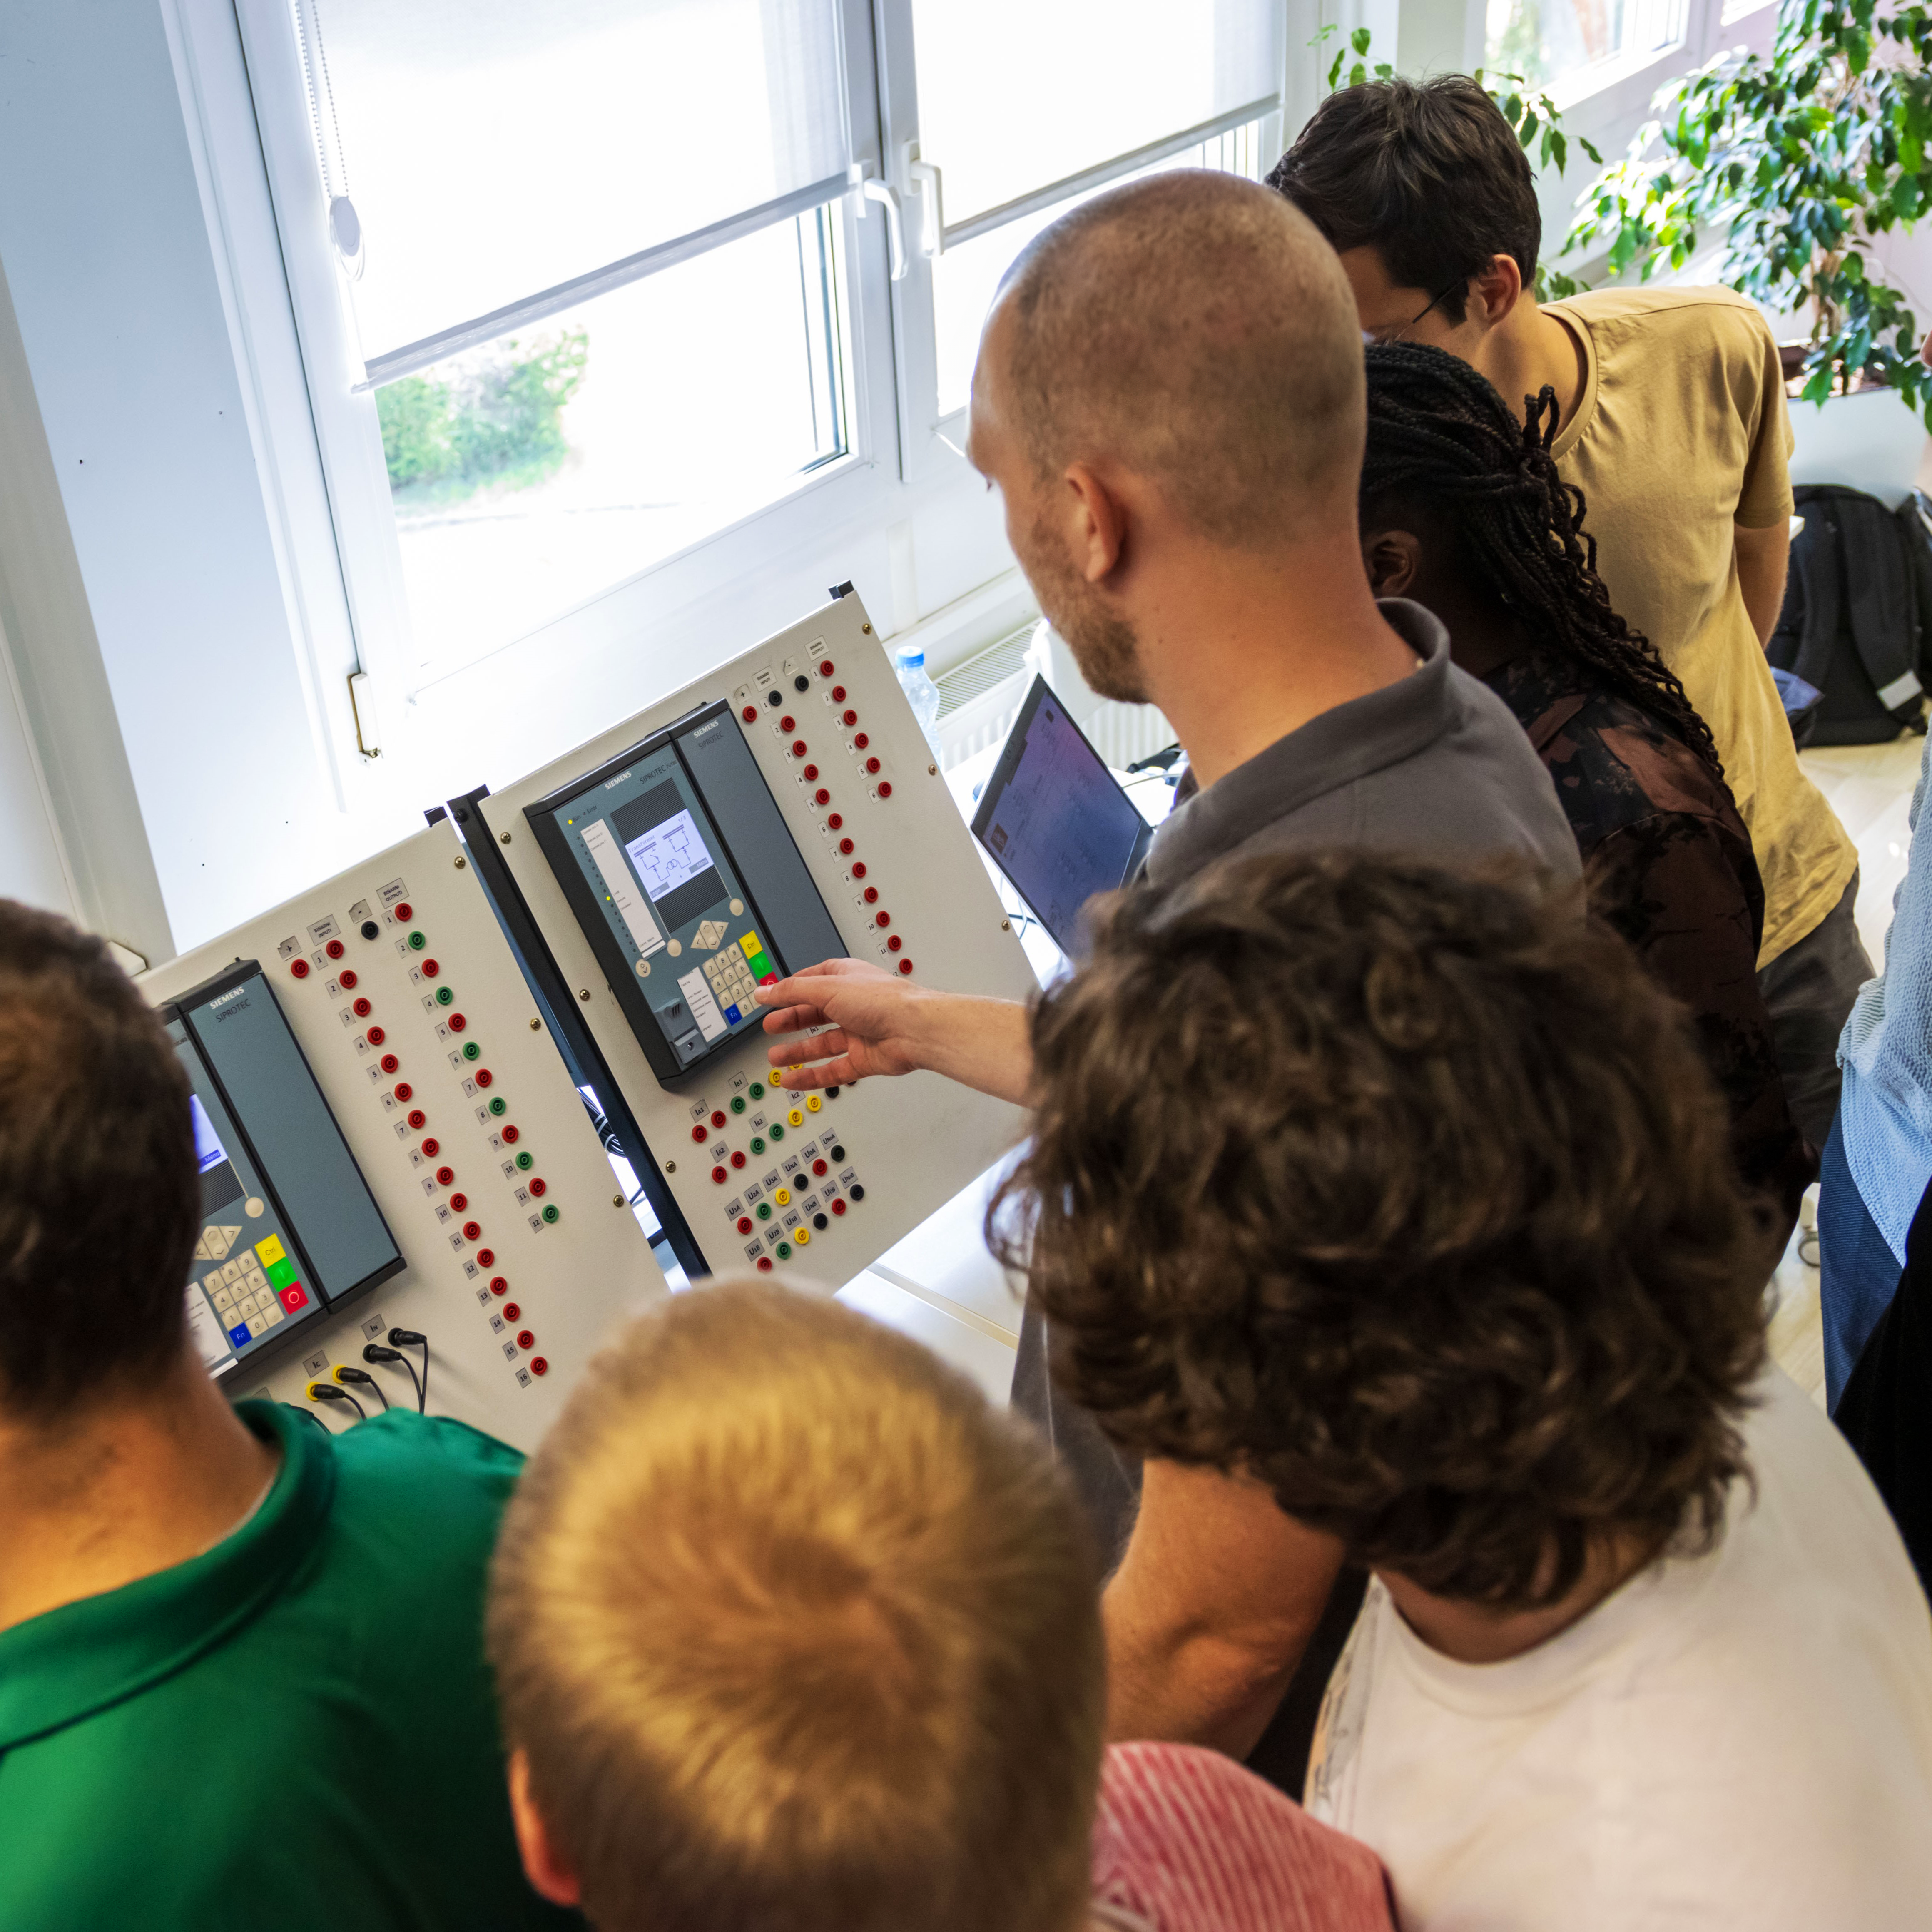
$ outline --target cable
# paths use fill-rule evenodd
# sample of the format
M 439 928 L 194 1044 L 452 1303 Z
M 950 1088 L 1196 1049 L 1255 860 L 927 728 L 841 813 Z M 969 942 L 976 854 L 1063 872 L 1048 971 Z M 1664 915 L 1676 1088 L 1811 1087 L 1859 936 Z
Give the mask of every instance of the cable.
M 419 1414 L 425 1412 L 429 1352 L 426 1336 L 417 1332 L 398 1328 L 389 1329 L 387 1339 L 391 1346 L 398 1347 L 419 1346 L 422 1351 L 422 1374 L 418 1387 Z
M 417 1378 L 414 1366 L 396 1349 L 374 1342 L 366 1344 L 362 1353 L 364 1360 L 371 1364 L 399 1362 L 404 1368 L 418 1398 L 418 1413 L 423 1412 L 423 1389 Z
M 389 1407 L 386 1394 L 374 1378 L 364 1370 L 347 1364 L 338 1364 L 332 1370 L 333 1378 L 339 1384 L 365 1386 L 373 1391 L 386 1412 Z
M 308 1393 L 312 1400 L 346 1402 L 356 1411 L 358 1419 L 366 1420 L 366 1412 L 347 1391 L 331 1382 L 314 1381 L 308 1384 Z

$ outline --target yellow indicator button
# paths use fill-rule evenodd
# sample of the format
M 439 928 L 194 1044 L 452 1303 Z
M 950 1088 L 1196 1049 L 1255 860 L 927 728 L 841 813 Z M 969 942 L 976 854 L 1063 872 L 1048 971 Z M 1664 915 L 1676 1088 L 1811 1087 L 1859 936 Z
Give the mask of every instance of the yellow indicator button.
M 789 1111 L 787 1118 L 788 1124 L 794 1127 L 801 1126 L 803 1123 L 803 1114 L 800 1108 L 794 1108 Z
M 790 1190 L 782 1186 L 775 1190 L 773 1198 L 777 1204 L 781 1207 L 789 1204 L 791 1198 Z
M 810 1230 L 801 1226 L 794 1234 L 793 1238 L 800 1246 L 808 1244 L 811 1237 Z
M 264 1268 L 272 1266 L 284 1258 L 286 1251 L 278 1238 L 272 1234 L 255 1244 L 256 1252 Z
M 814 1093 L 808 1096 L 805 1102 L 806 1111 L 814 1113 L 820 1111 L 822 1106 L 821 1096 Z
M 747 958 L 750 958 L 763 950 L 759 936 L 754 932 L 745 934 L 739 942 L 740 949 Z

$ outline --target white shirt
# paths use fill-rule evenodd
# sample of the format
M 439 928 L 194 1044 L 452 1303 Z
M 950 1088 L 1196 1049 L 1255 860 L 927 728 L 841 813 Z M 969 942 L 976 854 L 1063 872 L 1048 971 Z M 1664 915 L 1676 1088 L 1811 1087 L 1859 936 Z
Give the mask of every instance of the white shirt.
M 1659 1928 L 1748 1932 L 1902 1932 L 1932 1927 L 1932 1615 L 1884 1506 L 1838 1432 L 1780 1371 L 1772 1370 L 1744 1431 L 1757 1492 L 1735 1488 L 1721 1543 L 1705 1556 L 1660 1558 L 1568 1630 L 1520 1657 L 1486 1666 L 1457 1663 L 1424 1645 L 1376 1582 L 1330 1686 L 1308 1777 L 1307 1810 L 1374 1848 L 1392 1876 L 1402 1932 L 1642 1932 Z

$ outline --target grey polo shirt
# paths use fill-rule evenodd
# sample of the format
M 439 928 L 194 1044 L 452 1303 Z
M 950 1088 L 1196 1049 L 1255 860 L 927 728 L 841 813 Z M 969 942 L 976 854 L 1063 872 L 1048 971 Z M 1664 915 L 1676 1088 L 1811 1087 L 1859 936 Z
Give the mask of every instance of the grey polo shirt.
M 1318 716 L 1175 807 L 1154 836 L 1144 874 L 1156 884 L 1184 878 L 1231 853 L 1290 848 L 1365 848 L 1453 860 L 1516 854 L 1563 880 L 1580 875 L 1579 850 L 1550 777 L 1517 718 L 1488 688 L 1450 663 L 1448 631 L 1431 613 L 1408 599 L 1384 599 L 1378 609 L 1421 661 L 1409 676 Z M 1076 1487 L 1110 1562 L 1124 1546 L 1137 1508 L 1138 1470 L 1116 1455 L 1091 1418 L 1053 1389 L 1046 1366 L 1045 1325 L 1029 1299 L 1023 1316 L 1012 1405 L 1042 1428 Z
M 1574 879 L 1581 870 L 1577 846 L 1550 777 L 1520 722 L 1495 693 L 1450 662 L 1448 632 L 1431 612 L 1405 598 L 1379 602 L 1381 614 L 1421 660 L 1414 672 L 1390 685 L 1318 715 L 1174 808 L 1150 843 L 1145 876 L 1156 884 L 1185 878 L 1228 854 L 1289 848 L 1364 848 L 1454 860 L 1516 854 L 1560 878 Z

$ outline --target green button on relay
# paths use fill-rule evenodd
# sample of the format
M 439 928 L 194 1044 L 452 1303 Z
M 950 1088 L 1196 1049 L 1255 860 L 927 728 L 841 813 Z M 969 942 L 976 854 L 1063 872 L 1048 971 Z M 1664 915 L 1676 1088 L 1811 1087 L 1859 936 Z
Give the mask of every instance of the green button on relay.
M 500 1117 L 507 1112 L 507 1102 L 501 1095 L 491 1099 L 488 1104 L 488 1112 L 492 1116 Z
M 734 1096 L 730 1102 L 730 1109 L 734 1114 L 742 1114 L 746 1109 L 747 1102 L 744 1096 Z
M 447 985 L 437 988 L 434 995 L 436 1004 L 440 1006 L 447 1006 L 452 1004 L 454 998 L 453 990 Z
M 518 1169 L 526 1172 L 534 1166 L 533 1156 L 527 1150 L 519 1151 L 514 1158 L 514 1164 Z
M 790 1242 L 782 1240 L 776 1244 L 775 1252 L 778 1258 L 782 1260 L 790 1258 L 793 1252 Z
M 762 1221 L 770 1220 L 772 1210 L 770 1204 L 767 1202 L 760 1202 L 756 1206 L 755 1213 L 758 1219 Z
M 472 1040 L 465 1043 L 461 1050 L 463 1059 L 472 1062 L 480 1058 L 481 1052 L 480 1046 L 476 1041 Z
M 411 950 L 422 951 L 427 944 L 425 934 L 419 929 L 411 932 L 408 937 L 407 944 Z
M 766 1143 L 763 1138 L 759 1136 L 754 1136 L 750 1143 L 751 1151 L 755 1154 L 762 1154 L 766 1150 Z
M 560 1219 L 560 1210 L 554 1203 L 544 1206 L 542 1211 L 542 1218 L 546 1224 L 554 1224 Z
M 755 1080 L 751 1083 L 748 1090 L 750 1099 L 754 1101 L 763 1097 L 765 1091 L 764 1085 Z

